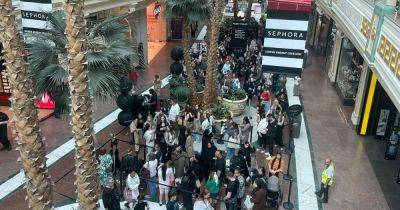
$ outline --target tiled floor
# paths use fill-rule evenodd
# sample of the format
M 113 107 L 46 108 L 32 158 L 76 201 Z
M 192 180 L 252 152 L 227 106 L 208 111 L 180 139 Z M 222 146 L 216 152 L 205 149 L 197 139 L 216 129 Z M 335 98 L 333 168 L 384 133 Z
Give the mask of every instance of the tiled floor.
M 349 125 L 352 108 L 342 106 L 335 89 L 328 80 L 326 72 L 322 69 L 323 59 L 318 55 L 316 56 L 311 53 L 309 65 L 304 71 L 301 83 L 302 85 L 301 92 L 312 140 L 314 154 L 318 176 L 318 180 L 320 180 L 320 175 L 325 158 L 330 157 L 335 161 L 336 171 L 335 184 L 330 193 L 330 199 L 328 204 L 323 205 L 325 210 L 334 209 L 385 209 L 400 210 L 400 186 L 394 183 L 400 161 L 387 161 L 383 159 L 385 144 L 376 140 L 371 137 L 365 137 L 357 135 L 353 128 Z M 346 119 L 340 118 L 340 112 L 344 113 Z

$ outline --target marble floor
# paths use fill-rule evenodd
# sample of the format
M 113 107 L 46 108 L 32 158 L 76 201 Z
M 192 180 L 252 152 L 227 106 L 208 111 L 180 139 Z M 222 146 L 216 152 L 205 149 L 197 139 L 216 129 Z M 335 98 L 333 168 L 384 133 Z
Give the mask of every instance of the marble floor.
M 359 136 L 349 122 L 352 110 L 352 107 L 344 107 L 341 103 L 335 89 L 328 80 L 327 74 L 323 69 L 323 58 L 318 54 L 311 52 L 309 58 L 309 62 L 307 67 L 303 72 L 301 84 L 301 93 L 312 141 L 312 150 L 314 154 L 314 159 L 319 180 L 324 160 L 328 157 L 334 158 L 335 166 L 335 183 L 330 192 L 329 203 L 323 205 L 324 210 L 337 209 L 383 209 L 400 210 L 400 186 L 395 181 L 400 163 L 399 158 L 395 161 L 389 161 L 383 159 L 386 143 L 376 140 L 372 137 Z

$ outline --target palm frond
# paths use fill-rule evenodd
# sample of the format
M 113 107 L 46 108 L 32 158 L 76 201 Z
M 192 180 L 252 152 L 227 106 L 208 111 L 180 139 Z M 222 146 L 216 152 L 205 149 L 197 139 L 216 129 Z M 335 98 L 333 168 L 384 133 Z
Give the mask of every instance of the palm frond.
M 128 39 L 125 33 L 130 30 L 120 21 L 127 16 L 123 16 L 111 17 L 88 28 L 87 35 L 87 41 L 88 51 L 87 56 L 89 85 L 92 95 L 107 99 L 114 99 L 119 93 L 119 79 L 127 73 L 131 68 L 131 59 L 135 55 L 137 50 Z M 56 103 L 57 109 L 64 109 L 68 108 L 69 98 L 69 93 L 67 80 L 68 76 L 66 62 L 66 48 L 67 40 L 64 32 L 65 26 L 64 11 L 55 11 L 49 17 L 49 23 L 53 26 L 49 34 L 43 34 L 33 35 L 33 41 L 29 48 L 29 69 L 36 83 L 35 94 L 40 95 L 46 92 L 50 92 Z

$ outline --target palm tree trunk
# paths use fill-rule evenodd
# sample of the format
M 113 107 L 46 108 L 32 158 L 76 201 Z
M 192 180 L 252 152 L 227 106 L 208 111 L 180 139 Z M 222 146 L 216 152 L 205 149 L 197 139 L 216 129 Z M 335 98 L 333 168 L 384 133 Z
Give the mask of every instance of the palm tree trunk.
M 84 0 L 64 0 L 63 6 L 66 16 L 66 35 L 68 42 L 66 47 L 69 55 L 68 74 L 69 72 L 69 86 L 71 98 L 71 118 L 72 129 L 75 139 L 75 164 L 76 172 L 77 198 L 80 208 L 85 210 L 92 209 L 97 209 L 97 204 L 99 197 L 99 187 L 97 165 L 93 143 L 94 135 L 92 124 L 92 102 L 90 97 L 88 84 L 86 52 L 87 52 L 85 40 L 86 27 L 84 17 Z
M 193 71 L 193 60 L 190 54 L 191 44 L 189 39 L 190 33 L 191 27 L 190 29 L 190 25 L 185 19 L 184 24 L 183 37 L 182 42 L 183 40 L 184 56 L 184 62 L 186 67 L 186 71 L 188 79 L 188 83 L 190 90 L 190 104 L 194 106 L 195 101 L 196 101 L 194 97 L 196 92 L 196 87 L 195 89 L 196 82 Z
M 37 210 L 53 208 L 52 197 L 52 185 L 47 170 L 45 154 L 45 146 L 42 140 L 42 136 L 40 132 L 37 109 L 34 104 L 33 81 L 29 78 L 25 68 L 25 62 L 22 56 L 23 49 L 22 44 L 22 39 L 18 30 L 13 11 L 11 0 L 0 0 L 0 37 L 5 53 L 4 57 L 6 61 L 6 70 L 12 95 L 11 103 L 13 112 L 20 153 L 23 166 L 26 178 L 26 188 L 29 208 Z
M 234 19 L 235 21 L 238 17 L 238 0 L 233 0 L 233 9 Z
M 209 37 L 209 46 L 207 60 L 208 65 L 206 75 L 205 87 L 203 99 L 203 109 L 209 109 L 212 103 L 215 103 L 217 100 L 217 62 L 216 64 L 217 58 L 218 47 L 219 29 L 219 24 L 222 17 L 222 10 L 224 5 L 223 0 L 216 0 L 211 18 L 210 30 Z
M 254 0 L 248 0 L 248 3 L 246 13 L 246 21 L 249 22 L 251 18 L 251 12 L 253 1 Z

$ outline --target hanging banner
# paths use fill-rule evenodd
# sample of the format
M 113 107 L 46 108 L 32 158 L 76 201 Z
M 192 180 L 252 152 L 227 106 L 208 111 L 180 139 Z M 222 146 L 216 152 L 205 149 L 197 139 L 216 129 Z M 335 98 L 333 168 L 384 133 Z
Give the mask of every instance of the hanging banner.
M 39 32 L 44 32 L 48 30 L 49 28 L 47 21 L 48 18 L 46 14 L 52 12 L 52 4 L 51 0 L 21 0 L 20 3 L 21 12 L 22 20 L 22 27 L 24 32 L 28 31 Z
M 289 74 L 290 75 L 296 75 L 300 76 L 303 66 L 304 53 L 306 44 L 309 14 L 308 12 L 276 10 L 268 10 L 268 18 L 266 21 L 266 25 L 264 41 L 264 45 L 262 53 L 262 63 L 264 72 Z

